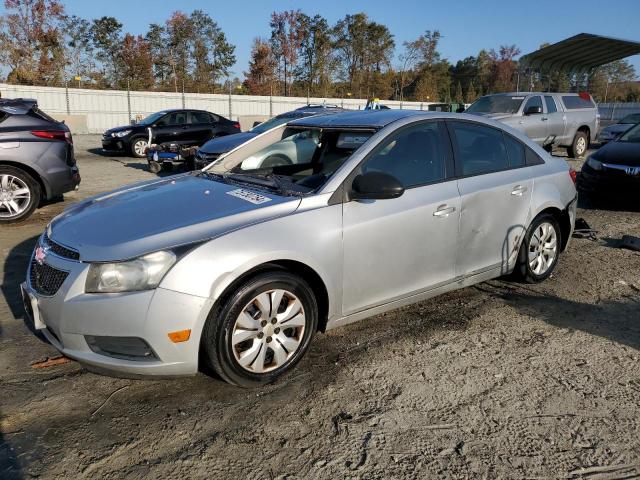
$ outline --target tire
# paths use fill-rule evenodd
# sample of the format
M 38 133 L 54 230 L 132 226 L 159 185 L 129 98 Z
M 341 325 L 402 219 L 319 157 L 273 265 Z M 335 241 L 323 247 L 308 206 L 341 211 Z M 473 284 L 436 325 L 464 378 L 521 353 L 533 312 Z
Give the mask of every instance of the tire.
M 578 131 L 575 136 L 571 146 L 568 149 L 568 156 L 572 158 L 580 158 L 584 156 L 589 147 L 589 139 L 587 135 L 584 131 Z
M 42 194 L 40 184 L 27 172 L 17 167 L 1 165 L 0 168 L 0 224 L 16 223 L 25 220 L 33 213 L 40 203 Z
M 553 272 L 558 262 L 562 243 L 561 232 L 558 222 L 552 214 L 540 214 L 533 220 L 526 233 L 519 252 L 516 266 L 514 270 L 514 275 L 519 279 L 527 283 L 538 283 L 543 281 L 549 277 Z M 543 244 L 548 246 L 546 249 L 535 240 L 545 236 L 544 232 L 548 232 L 547 237 Z M 550 254 L 551 244 L 554 239 L 553 255 Z M 541 256 L 543 264 L 539 264 Z
M 137 158 L 146 158 L 146 154 L 145 150 L 147 146 L 147 138 L 143 137 L 136 137 L 131 140 L 130 145 L 130 151 L 133 156 Z
M 149 162 L 149 170 L 151 173 L 158 174 L 162 169 L 162 165 L 158 162 L 151 160 Z
M 219 307 L 214 307 L 209 315 L 202 334 L 201 355 L 207 366 L 227 382 L 246 388 L 271 383 L 294 367 L 307 350 L 317 328 L 318 318 L 317 302 L 311 289 L 303 279 L 284 270 L 274 270 L 258 274 L 242 283 L 221 301 Z M 279 308 L 273 310 L 271 303 L 281 297 Z M 284 327 L 292 324 L 291 328 Z

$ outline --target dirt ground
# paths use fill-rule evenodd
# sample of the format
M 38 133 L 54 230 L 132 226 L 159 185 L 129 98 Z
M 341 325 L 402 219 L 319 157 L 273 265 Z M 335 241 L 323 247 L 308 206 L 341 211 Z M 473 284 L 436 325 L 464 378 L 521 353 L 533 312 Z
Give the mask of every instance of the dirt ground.
M 314 337 L 310 352 L 289 376 L 259 391 L 238 389 L 204 375 L 170 380 L 126 380 L 90 374 L 74 361 L 39 369 L 31 364 L 56 356 L 56 351 L 25 326 L 18 289 L 36 239 L 50 219 L 73 201 L 123 184 L 152 177 L 140 160 L 98 155 L 99 136 L 77 136 L 75 145 L 83 179 L 80 191 L 67 195 L 66 201 L 41 208 L 27 224 L 0 229 L 0 478 L 239 478 L 264 479 L 327 478 L 559 478 L 601 480 L 640 478 L 640 253 L 618 248 L 622 234 L 640 235 L 640 214 L 614 205 L 604 209 L 580 208 L 579 214 L 599 231 L 599 240 L 574 239 L 550 281 L 532 287 L 497 279 Z

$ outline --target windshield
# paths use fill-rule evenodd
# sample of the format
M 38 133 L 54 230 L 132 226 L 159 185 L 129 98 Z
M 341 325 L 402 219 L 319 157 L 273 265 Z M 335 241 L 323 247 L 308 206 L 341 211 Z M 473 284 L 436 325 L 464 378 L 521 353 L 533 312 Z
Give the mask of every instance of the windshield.
M 325 130 L 318 128 L 287 128 L 280 139 L 233 165 L 224 165 L 224 158 L 219 162 L 215 162 L 202 173 L 206 175 L 215 175 L 226 181 L 251 183 L 260 187 L 275 189 L 287 194 L 309 193 L 323 186 L 328 180 L 347 159 L 371 137 L 373 131 Z
M 632 114 L 628 115 L 621 119 L 618 123 L 621 124 L 635 124 L 640 123 L 640 113 L 635 113 L 637 114 Z
M 260 134 L 285 123 L 296 118 L 300 118 L 300 116 L 290 115 L 280 115 L 282 116 L 277 116 L 257 125 L 248 131 L 253 133 Z
M 162 112 L 157 112 L 150 115 L 145 118 L 138 123 L 138 124 L 143 125 L 149 125 L 154 123 L 155 122 L 167 113 L 166 111 L 160 111 Z
M 636 143 L 640 143 L 640 124 L 637 125 L 628 130 L 620 137 L 618 141 Z
M 494 113 L 505 113 L 512 114 L 517 112 L 524 99 L 524 96 L 515 96 L 498 95 L 494 96 L 488 96 L 482 97 L 472 104 L 469 108 L 465 110 L 465 113 L 485 113 L 489 114 Z

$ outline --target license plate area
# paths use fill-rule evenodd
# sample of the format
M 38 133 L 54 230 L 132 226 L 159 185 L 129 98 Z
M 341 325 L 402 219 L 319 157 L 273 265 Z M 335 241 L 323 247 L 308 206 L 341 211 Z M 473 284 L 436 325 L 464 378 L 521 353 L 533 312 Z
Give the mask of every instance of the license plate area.
M 33 322 L 33 325 L 36 330 L 41 330 L 47 328 L 41 317 L 38 304 L 38 299 L 28 291 L 25 284 L 21 284 L 21 289 L 23 301 L 24 308 L 28 318 Z

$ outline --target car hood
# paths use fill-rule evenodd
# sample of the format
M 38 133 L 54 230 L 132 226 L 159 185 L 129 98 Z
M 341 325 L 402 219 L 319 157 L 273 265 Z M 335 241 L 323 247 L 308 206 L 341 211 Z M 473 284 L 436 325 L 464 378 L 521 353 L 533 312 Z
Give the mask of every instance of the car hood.
M 135 126 L 143 126 L 141 125 L 129 125 L 125 126 L 120 126 L 109 129 L 103 133 L 106 136 L 113 134 L 111 133 L 116 133 L 121 131 L 130 130 Z
M 151 252 L 205 240 L 245 226 L 292 213 L 299 206 L 300 198 L 296 197 L 280 196 L 247 186 L 232 185 L 212 180 L 206 175 L 185 174 L 135 185 L 86 200 L 70 208 L 54 219 L 50 226 L 49 235 L 53 241 L 78 250 L 82 261 L 110 261 L 130 259 Z
M 470 114 L 492 119 L 495 120 L 503 120 L 509 118 L 511 118 L 515 116 L 514 114 L 504 113 L 484 113 L 464 112 Z
M 240 145 L 257 136 L 257 134 L 252 132 L 245 132 L 219 137 L 211 140 L 202 145 L 199 150 L 207 154 L 221 154 L 230 151 Z
M 602 129 L 602 132 L 605 132 L 615 134 L 619 134 L 624 132 L 633 126 L 633 124 L 613 124 Z
M 640 166 L 640 143 L 614 141 L 608 143 L 599 149 L 594 153 L 593 157 L 599 161 L 612 164 L 634 166 Z

